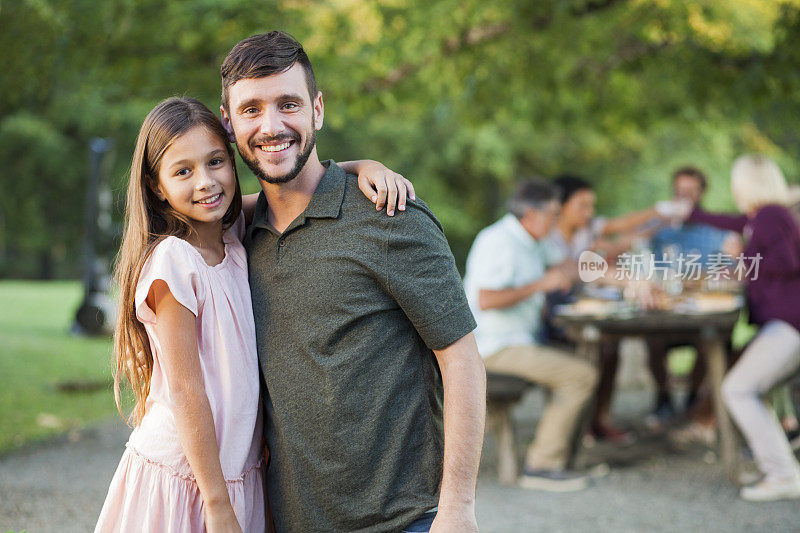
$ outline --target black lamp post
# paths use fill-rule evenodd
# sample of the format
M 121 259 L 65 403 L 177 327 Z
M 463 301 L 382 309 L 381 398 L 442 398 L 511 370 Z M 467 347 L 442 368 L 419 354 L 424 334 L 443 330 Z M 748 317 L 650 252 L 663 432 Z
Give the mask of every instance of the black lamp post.
M 93 335 L 110 332 L 116 312 L 115 304 L 108 294 L 109 284 L 108 264 L 97 254 L 97 245 L 100 229 L 108 229 L 110 218 L 110 194 L 104 179 L 104 170 L 103 161 L 112 144 L 110 140 L 101 138 L 92 138 L 89 142 L 89 165 L 90 171 L 85 204 L 85 236 L 83 248 L 84 268 L 83 284 L 84 288 L 84 298 L 76 313 L 75 321 L 72 327 L 73 333 Z

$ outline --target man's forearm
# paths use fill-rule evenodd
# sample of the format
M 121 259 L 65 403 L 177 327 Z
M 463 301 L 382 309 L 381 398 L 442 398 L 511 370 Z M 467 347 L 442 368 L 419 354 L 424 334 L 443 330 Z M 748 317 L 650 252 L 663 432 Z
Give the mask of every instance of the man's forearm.
M 520 287 L 508 289 L 495 290 L 483 289 L 479 290 L 478 300 L 478 304 L 481 310 L 496 309 L 500 309 L 512 306 L 530 297 L 540 290 L 538 282 L 532 282 Z
M 444 388 L 444 463 L 439 505 L 439 513 L 457 513 L 465 508 L 474 507 L 475 490 L 484 432 L 486 405 L 486 376 L 483 362 L 478 352 L 473 335 L 469 334 L 445 349 L 435 352 L 441 369 Z

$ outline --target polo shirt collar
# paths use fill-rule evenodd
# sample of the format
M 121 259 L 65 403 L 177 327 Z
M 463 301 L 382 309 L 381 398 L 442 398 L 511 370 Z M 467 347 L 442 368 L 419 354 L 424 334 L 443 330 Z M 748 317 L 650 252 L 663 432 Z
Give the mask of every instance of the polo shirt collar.
M 305 222 L 305 218 L 337 218 L 340 213 L 347 181 L 345 171 L 332 160 L 322 161 L 322 163 L 326 170 L 309 202 L 304 213 L 299 216 L 297 220 L 290 225 L 286 232 Z M 258 197 L 254 213 L 253 226 L 274 231 L 268 220 L 267 212 L 268 206 L 263 190 Z
M 520 223 L 517 217 L 510 213 L 508 213 L 501 219 L 504 225 L 513 236 L 522 243 L 528 246 L 536 246 L 537 242 Z
M 267 212 L 267 203 L 265 195 L 262 189 L 258 196 L 253 218 L 252 225 L 255 227 L 259 227 L 265 229 L 270 229 L 271 225 L 268 223 Z
M 305 218 L 338 218 L 344 198 L 344 194 L 346 185 L 346 172 L 331 159 L 321 163 L 328 168 L 319 183 L 305 211 Z

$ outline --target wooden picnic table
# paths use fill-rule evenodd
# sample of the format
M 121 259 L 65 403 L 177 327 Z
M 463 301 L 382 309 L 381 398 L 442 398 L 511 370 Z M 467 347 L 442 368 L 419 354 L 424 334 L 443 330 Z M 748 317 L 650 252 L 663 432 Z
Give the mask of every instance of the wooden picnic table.
M 600 315 L 558 314 L 553 318 L 557 326 L 563 328 L 568 336 L 577 343 L 578 355 L 595 361 L 599 359 L 600 345 L 603 340 L 618 340 L 624 337 L 641 337 L 658 336 L 668 342 L 672 339 L 678 341 L 693 338 L 699 340 L 707 364 L 712 390 L 714 407 L 717 420 L 719 450 L 726 473 L 734 483 L 738 484 L 738 464 L 739 446 L 736 431 L 728 414 L 721 395 L 721 387 L 727 369 L 726 344 L 738 320 L 740 308 L 727 311 L 702 313 L 680 313 L 672 311 L 654 311 L 630 310 Z

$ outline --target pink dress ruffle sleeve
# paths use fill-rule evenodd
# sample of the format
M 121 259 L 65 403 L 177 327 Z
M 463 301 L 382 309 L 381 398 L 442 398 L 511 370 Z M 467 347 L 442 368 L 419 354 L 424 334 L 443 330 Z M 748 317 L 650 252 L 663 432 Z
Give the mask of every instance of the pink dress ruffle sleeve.
M 153 375 L 143 420 L 133 431 L 112 481 L 95 532 L 205 532 L 202 497 L 179 441 L 170 401 L 170 385 L 162 365 L 163 353 L 153 327 L 157 318 L 145 301 L 152 283 L 159 279 L 166 282 L 174 298 L 196 316 L 198 348 L 205 388 L 213 415 L 221 465 L 235 514 L 244 532 L 262 532 L 266 530 L 264 479 L 265 471 L 259 391 L 259 376 L 252 305 L 248 283 L 246 255 L 237 233 L 243 231 L 242 219 L 224 235 L 225 257 L 219 265 L 209 267 L 194 246 L 176 237 L 167 237 L 157 245 L 141 272 L 135 296 L 137 318 L 145 325 L 154 359 Z

